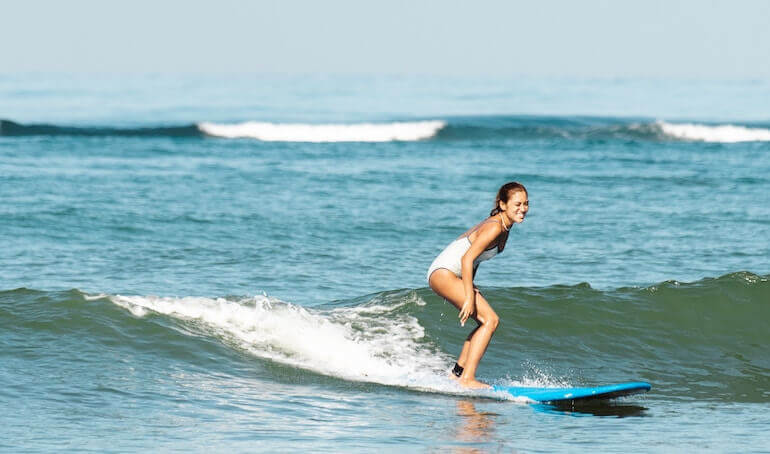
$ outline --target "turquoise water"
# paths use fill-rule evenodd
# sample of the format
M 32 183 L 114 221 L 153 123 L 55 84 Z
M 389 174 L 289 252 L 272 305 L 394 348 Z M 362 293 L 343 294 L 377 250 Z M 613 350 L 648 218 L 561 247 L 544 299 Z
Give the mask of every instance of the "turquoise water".
M 0 75 L 0 239 L 0 406 L 0 450 L 84 450 L 383 451 L 479 450 L 484 451 L 669 451 L 673 450 L 762 451 L 769 447 L 770 359 L 766 323 L 770 316 L 770 117 L 770 82 L 756 81 L 578 80 L 234 76 L 228 77 Z M 527 220 L 515 228 L 504 253 L 481 267 L 476 281 L 502 320 L 479 370 L 480 378 L 499 385 L 578 386 L 642 380 L 654 385 L 650 393 L 571 412 L 460 391 L 445 376 L 468 329 L 457 325 L 456 311 L 426 288 L 426 267 L 447 243 L 489 213 L 496 189 L 507 180 L 519 180 L 529 188 L 531 207 Z

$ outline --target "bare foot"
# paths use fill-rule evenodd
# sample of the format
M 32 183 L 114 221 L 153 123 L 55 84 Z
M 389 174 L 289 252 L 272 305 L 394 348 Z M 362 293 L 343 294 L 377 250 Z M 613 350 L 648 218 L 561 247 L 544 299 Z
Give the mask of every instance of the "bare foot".
M 466 388 L 471 389 L 485 389 L 492 387 L 489 385 L 474 379 L 464 379 L 460 378 L 458 381 L 460 385 Z

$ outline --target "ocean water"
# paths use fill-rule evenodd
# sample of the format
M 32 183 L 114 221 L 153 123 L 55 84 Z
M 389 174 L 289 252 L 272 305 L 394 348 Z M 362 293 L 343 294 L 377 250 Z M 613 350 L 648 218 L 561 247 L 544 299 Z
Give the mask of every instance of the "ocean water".
M 432 452 L 673 451 L 764 452 L 770 451 L 770 259 L 770 81 L 390 77 L 227 76 L 0 74 L 0 431 L 0 450 L 11 452 L 84 451 Z M 456 310 L 432 293 L 424 280 L 427 267 L 444 246 L 489 213 L 497 187 L 512 179 L 528 187 L 531 205 L 527 220 L 514 228 L 504 253 L 481 266 L 476 281 L 502 320 L 479 369 L 480 378 L 494 384 L 577 386 L 647 380 L 654 388 L 647 394 L 574 409 L 552 408 L 459 389 L 446 376 L 470 327 L 459 327 Z

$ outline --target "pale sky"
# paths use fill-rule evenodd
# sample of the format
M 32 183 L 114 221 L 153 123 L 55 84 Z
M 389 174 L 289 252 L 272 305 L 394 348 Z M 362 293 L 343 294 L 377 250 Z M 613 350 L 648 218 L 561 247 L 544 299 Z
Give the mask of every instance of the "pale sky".
M 0 2 L 0 73 L 41 72 L 173 73 L 404 74 L 491 76 L 530 75 L 598 77 L 656 77 L 770 79 L 770 1 L 649 0 L 645 1 L 563 1 L 551 0 L 409 1 L 287 0 L 265 1 L 93 1 L 85 0 L 51 1 L 30 0 Z

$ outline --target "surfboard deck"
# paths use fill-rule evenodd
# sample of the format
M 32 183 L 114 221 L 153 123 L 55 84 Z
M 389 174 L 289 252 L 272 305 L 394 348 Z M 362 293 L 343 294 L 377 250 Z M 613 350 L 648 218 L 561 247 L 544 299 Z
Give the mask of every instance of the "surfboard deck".
M 651 389 L 651 384 L 644 382 L 629 382 L 625 383 L 593 387 L 557 388 L 527 387 L 505 386 L 494 386 L 493 390 L 499 392 L 506 392 L 515 397 L 524 397 L 539 403 L 561 403 L 579 401 L 602 400 L 611 399 L 619 397 L 647 392 Z

